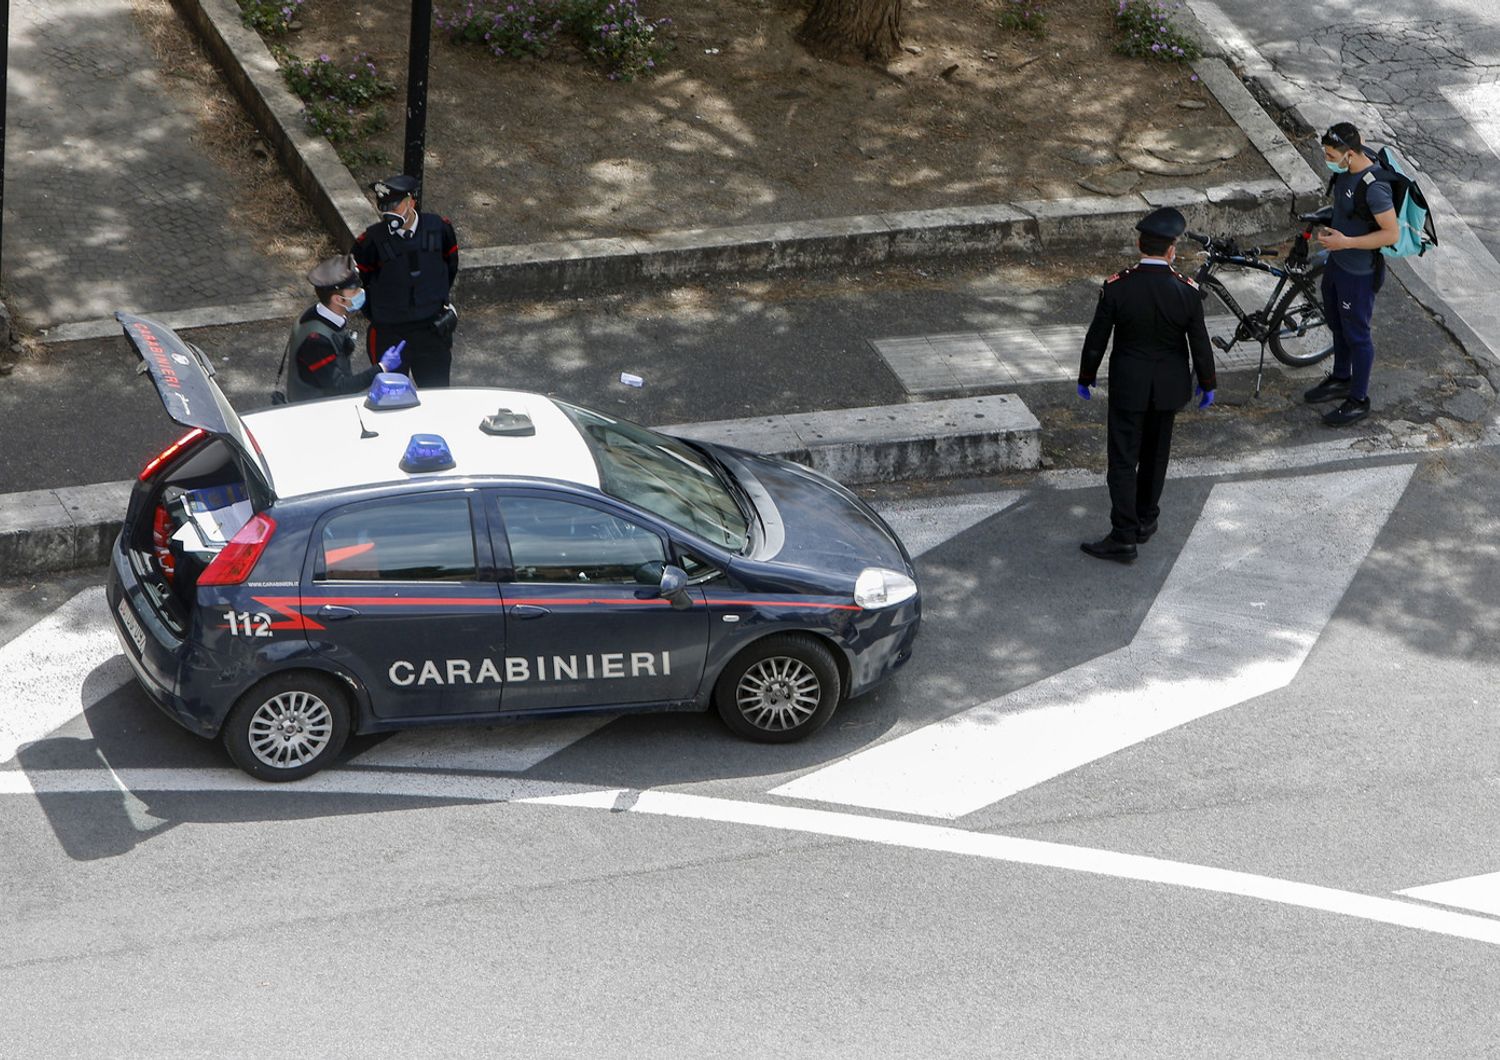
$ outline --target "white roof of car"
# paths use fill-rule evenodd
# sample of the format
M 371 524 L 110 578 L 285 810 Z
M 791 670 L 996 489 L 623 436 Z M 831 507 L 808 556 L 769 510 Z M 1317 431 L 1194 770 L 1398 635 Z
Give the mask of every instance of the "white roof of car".
M 403 409 L 376 410 L 365 407 L 365 395 L 297 403 L 248 414 L 241 418 L 266 458 L 278 497 L 287 498 L 324 491 L 409 479 L 498 475 L 557 479 L 598 488 L 598 469 L 587 443 L 573 424 L 550 398 L 532 393 L 488 388 L 432 388 L 420 391 L 420 406 Z M 447 443 L 457 466 L 442 472 L 407 473 L 399 464 L 413 434 L 439 434 Z M 480 421 L 503 407 L 530 417 L 536 434 L 528 436 L 489 435 L 480 431 Z M 362 425 L 377 436 L 362 439 Z

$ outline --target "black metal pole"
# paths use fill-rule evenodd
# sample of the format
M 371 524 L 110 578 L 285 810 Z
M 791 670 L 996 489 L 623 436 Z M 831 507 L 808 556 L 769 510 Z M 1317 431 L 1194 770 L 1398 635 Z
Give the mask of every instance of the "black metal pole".
M 8 89 L 8 31 L 10 0 L 0 0 L 0 246 L 3 246 L 4 170 L 6 138 L 6 100 Z M 4 276 L 3 256 L 0 256 L 0 277 Z
M 432 12 L 432 0 L 412 0 L 407 87 L 407 101 L 405 131 L 405 150 L 403 172 L 420 182 L 423 175 L 425 144 L 427 98 Z

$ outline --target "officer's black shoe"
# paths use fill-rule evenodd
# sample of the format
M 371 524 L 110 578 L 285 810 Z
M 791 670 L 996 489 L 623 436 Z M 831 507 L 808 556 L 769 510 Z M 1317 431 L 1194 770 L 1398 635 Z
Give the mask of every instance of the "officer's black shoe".
M 1314 404 L 1342 398 L 1347 398 L 1350 392 L 1351 378 L 1339 379 L 1330 374 L 1321 382 L 1304 392 L 1304 399 L 1306 403 Z
M 1096 542 L 1086 542 L 1081 544 L 1082 551 L 1094 557 L 1129 564 L 1137 559 L 1137 549 L 1135 544 L 1120 541 L 1112 536 L 1107 536 Z
M 1138 531 L 1137 540 L 1137 544 L 1145 544 L 1156 532 L 1158 528 L 1158 522 L 1154 521 L 1148 524 L 1141 524 Z
M 1352 424 L 1367 417 L 1370 411 L 1371 405 L 1369 398 L 1359 399 L 1346 398 L 1338 407 L 1327 412 L 1322 417 L 1324 424 L 1337 427 Z

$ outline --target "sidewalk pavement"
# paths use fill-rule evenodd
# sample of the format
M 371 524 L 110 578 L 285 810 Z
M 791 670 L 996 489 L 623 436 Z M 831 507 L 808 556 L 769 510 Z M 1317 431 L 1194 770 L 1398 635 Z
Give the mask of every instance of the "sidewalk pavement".
M 131 13 L 131 0 L 11 0 L 9 54 L 8 138 L 5 161 L 4 282 L 12 313 L 35 327 L 105 317 L 123 305 L 156 311 L 247 302 L 290 293 L 298 279 L 254 248 L 254 234 L 232 230 L 224 174 L 196 148 L 197 121 L 171 98 L 149 47 Z

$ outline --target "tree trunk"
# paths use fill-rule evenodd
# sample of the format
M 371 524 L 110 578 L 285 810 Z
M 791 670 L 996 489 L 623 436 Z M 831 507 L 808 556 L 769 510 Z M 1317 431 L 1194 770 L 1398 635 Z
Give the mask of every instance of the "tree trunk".
M 800 39 L 813 53 L 826 58 L 858 58 L 879 62 L 889 61 L 899 50 L 902 0 L 815 0 L 799 32 Z

